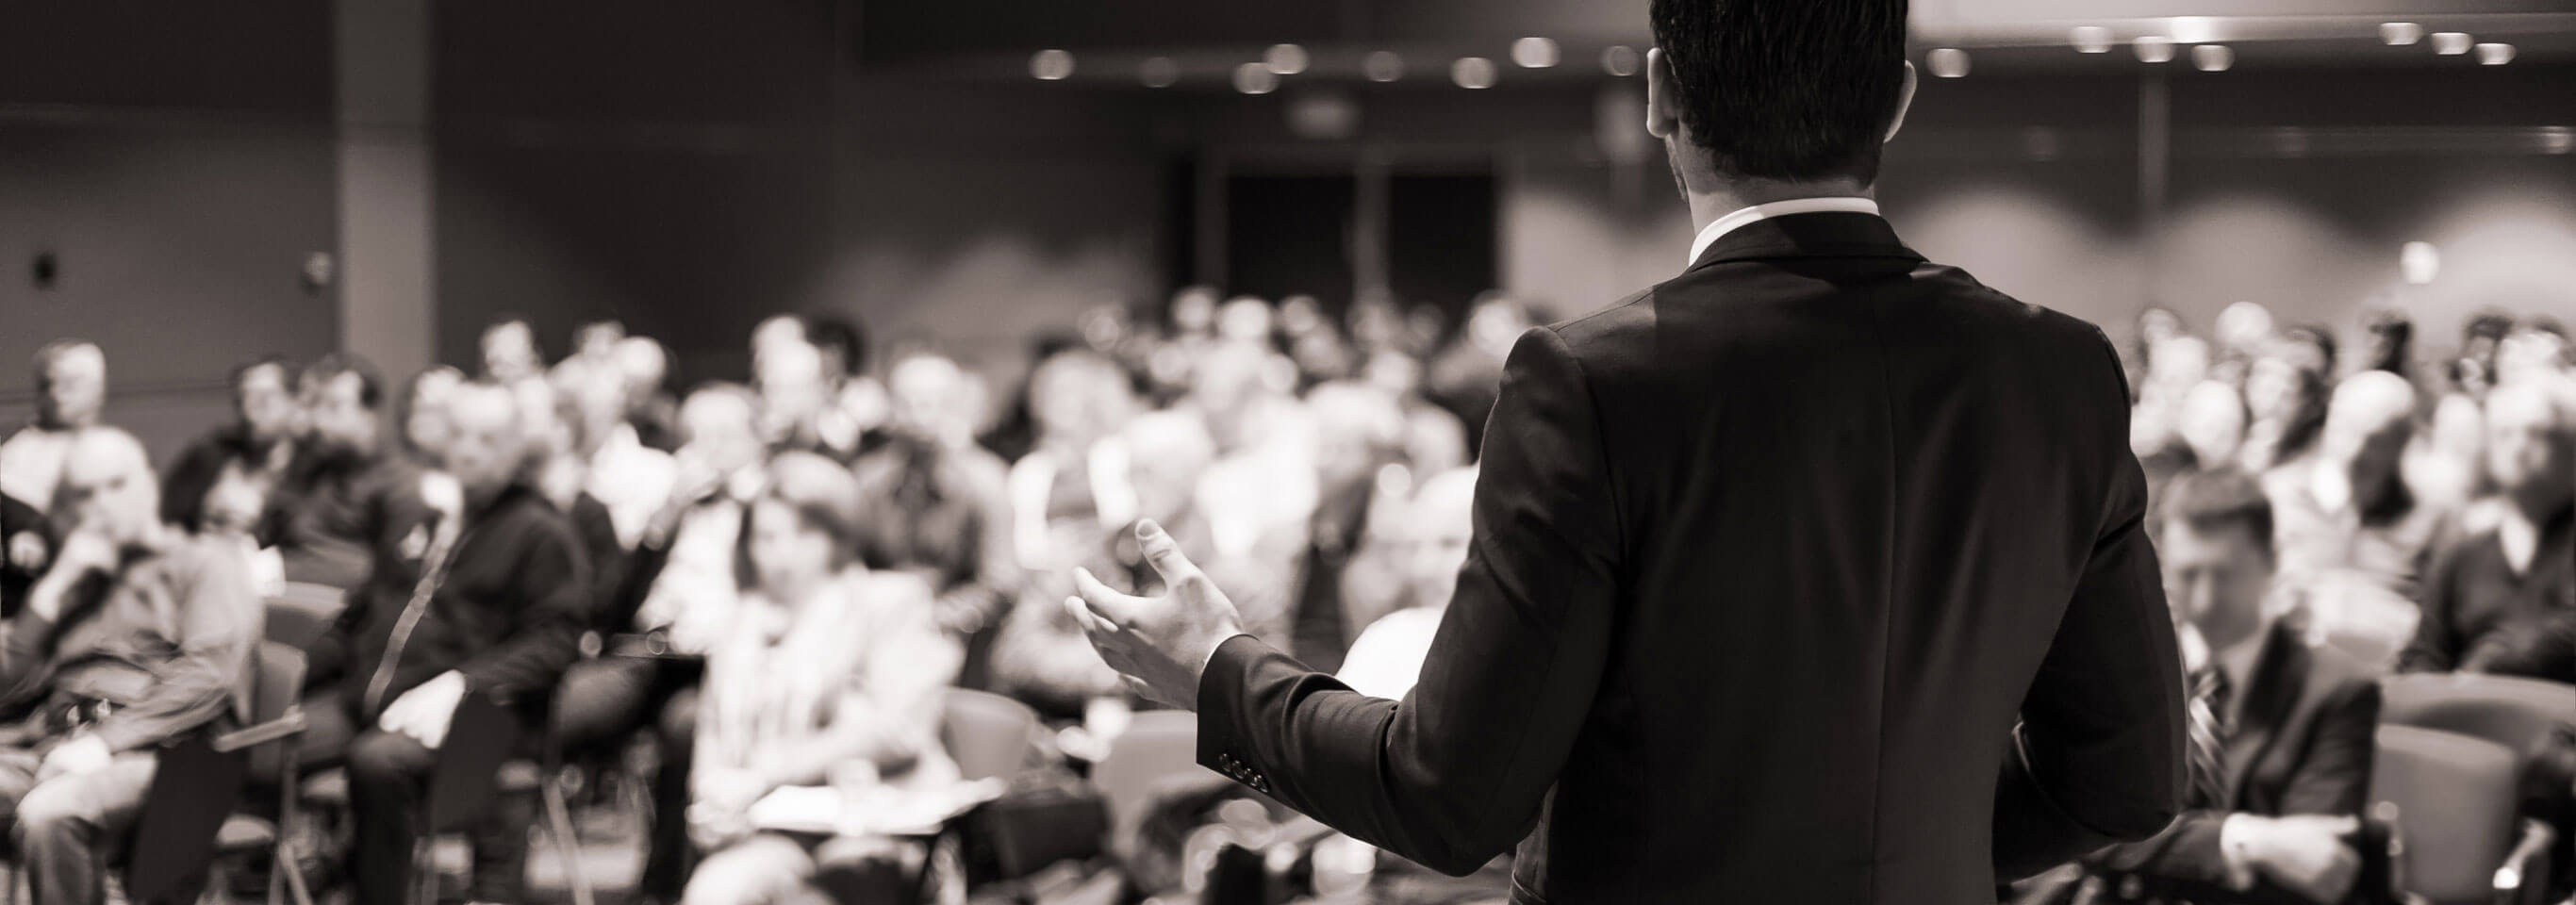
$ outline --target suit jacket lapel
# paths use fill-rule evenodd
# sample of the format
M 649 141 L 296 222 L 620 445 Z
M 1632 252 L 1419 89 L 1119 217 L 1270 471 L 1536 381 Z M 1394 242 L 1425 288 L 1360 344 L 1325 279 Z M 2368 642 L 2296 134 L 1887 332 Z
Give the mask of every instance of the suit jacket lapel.
M 2249 777 L 2267 756 L 2296 705 L 2303 683 L 2309 652 L 2288 625 L 2276 620 L 2266 631 L 2264 646 L 2258 657 L 2240 711 L 2239 722 L 2227 743 L 2227 773 L 2224 796 L 2232 807 L 2245 808 Z
M 1749 223 L 1721 236 L 1692 263 L 1691 271 L 1727 261 L 1827 257 L 1890 257 L 1922 261 L 1922 257 L 1902 244 L 1887 221 L 1878 215 L 1850 212 L 1819 212 L 1782 215 Z

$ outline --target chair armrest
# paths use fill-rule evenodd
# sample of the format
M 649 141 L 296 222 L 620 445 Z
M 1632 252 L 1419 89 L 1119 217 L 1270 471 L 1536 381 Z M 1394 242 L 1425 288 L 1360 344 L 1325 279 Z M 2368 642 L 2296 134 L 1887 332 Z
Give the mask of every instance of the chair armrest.
M 2537 905 L 2545 895 L 2550 866 L 2548 858 L 2555 832 L 2540 820 L 2525 820 L 2516 846 L 2495 873 L 2493 882 L 2496 901 L 2501 905 Z
M 307 718 L 299 708 L 273 720 L 218 735 L 212 741 L 212 747 L 216 752 L 230 753 L 300 734 L 307 728 Z

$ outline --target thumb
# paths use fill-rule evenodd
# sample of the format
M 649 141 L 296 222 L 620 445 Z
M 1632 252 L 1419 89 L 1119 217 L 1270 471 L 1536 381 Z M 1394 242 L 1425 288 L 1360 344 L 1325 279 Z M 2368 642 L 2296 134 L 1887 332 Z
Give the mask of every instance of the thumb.
M 1163 579 L 1168 587 L 1176 589 L 1185 581 L 1198 576 L 1200 571 L 1181 551 L 1177 543 L 1161 526 L 1151 519 L 1143 519 L 1138 522 L 1135 529 L 1142 555 Z

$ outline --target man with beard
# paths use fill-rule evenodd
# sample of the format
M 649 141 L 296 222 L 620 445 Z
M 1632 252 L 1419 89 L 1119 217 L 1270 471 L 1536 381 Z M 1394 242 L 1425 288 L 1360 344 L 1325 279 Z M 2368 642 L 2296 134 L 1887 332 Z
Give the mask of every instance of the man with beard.
M 381 538 L 386 493 L 402 491 L 419 481 L 414 471 L 386 448 L 380 437 L 381 380 L 369 362 L 354 356 L 334 354 L 317 361 L 303 373 L 299 386 L 308 424 L 295 460 L 272 495 L 263 522 L 262 539 L 280 550 L 286 580 L 352 590 L 366 581 L 371 563 L 370 546 Z

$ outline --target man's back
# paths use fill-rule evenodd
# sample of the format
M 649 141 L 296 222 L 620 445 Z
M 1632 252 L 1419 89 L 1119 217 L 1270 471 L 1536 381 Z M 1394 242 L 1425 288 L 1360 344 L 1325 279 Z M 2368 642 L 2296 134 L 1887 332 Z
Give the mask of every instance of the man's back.
M 1524 887 L 1656 895 L 1766 890 L 1805 902 L 1968 901 L 1991 894 L 1989 816 L 2019 710 L 2097 545 L 2125 517 L 2114 488 L 2139 479 L 2128 453 L 2120 366 L 2098 331 L 2083 322 L 2013 300 L 1906 251 L 1878 217 L 1828 212 L 1755 223 L 1721 240 L 1688 272 L 1623 305 L 1555 328 L 1589 381 L 1625 540 L 1610 655 L 1594 705 L 1558 781 L 1549 817 L 1525 846 Z
M 1199 678 L 1199 761 L 1358 837 L 1443 871 L 1464 872 L 1516 842 L 1515 897 L 1524 902 L 1713 901 L 1847 903 L 1993 902 L 1994 884 L 2163 827 L 2180 807 L 2182 680 L 2153 553 L 2142 530 L 2145 483 L 2126 446 L 2125 388 L 2111 347 L 2092 326 L 2005 297 L 1907 251 L 1876 215 L 1814 212 L 1758 221 L 1723 235 L 1685 275 L 1597 315 L 1528 333 L 1512 354 L 1476 484 L 1474 543 L 1418 681 L 1401 703 L 1359 697 L 1244 635 L 1220 642 Z

